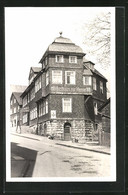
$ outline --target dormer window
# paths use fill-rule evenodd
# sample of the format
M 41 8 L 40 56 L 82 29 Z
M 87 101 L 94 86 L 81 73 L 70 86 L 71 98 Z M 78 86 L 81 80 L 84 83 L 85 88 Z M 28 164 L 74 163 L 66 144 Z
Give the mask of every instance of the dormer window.
M 77 56 L 69 56 L 69 63 L 77 63 Z
M 59 63 L 63 63 L 64 62 L 64 58 L 63 55 L 56 55 L 56 62 Z

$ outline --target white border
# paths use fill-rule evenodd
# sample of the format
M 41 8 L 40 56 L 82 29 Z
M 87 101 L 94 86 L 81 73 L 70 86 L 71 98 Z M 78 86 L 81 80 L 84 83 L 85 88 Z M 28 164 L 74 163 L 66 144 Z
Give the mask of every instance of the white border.
M 10 94 L 10 84 L 7 78 L 8 78 L 9 74 L 8 70 L 6 66 L 6 39 L 5 42 L 5 74 L 6 94 L 6 141 L 6 181 L 9 182 L 52 182 L 54 181 L 59 182 L 63 181 L 70 182 L 76 181 L 78 182 L 83 181 L 92 182 L 102 182 L 106 181 L 107 182 L 116 181 L 116 114 L 116 82 L 115 84 L 116 78 L 115 73 L 116 71 L 115 64 L 115 7 L 111 7 L 112 11 L 111 13 L 112 17 L 111 24 L 114 28 L 112 29 L 111 30 L 111 139 L 111 176 L 109 177 L 86 177 L 88 178 L 82 177 L 73 178 L 71 177 L 57 177 L 59 178 L 53 177 L 30 178 L 11 178 L 11 162 L 10 139 L 10 117 L 9 113 L 10 107 L 10 98 L 9 100 Z

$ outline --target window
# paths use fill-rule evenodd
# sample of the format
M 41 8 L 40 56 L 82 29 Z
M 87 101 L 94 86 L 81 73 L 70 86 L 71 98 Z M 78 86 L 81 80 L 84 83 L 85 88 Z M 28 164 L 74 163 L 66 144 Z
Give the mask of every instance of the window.
M 37 118 L 37 108 L 35 108 L 31 110 L 30 113 L 30 120 L 32 120 L 36 118 Z
M 20 110 L 20 106 L 18 104 L 18 112 Z
M 52 70 L 52 83 L 55 84 L 62 84 L 62 71 L 58 70 Z
M 97 104 L 98 103 L 94 102 L 94 112 L 96 116 L 98 113 Z
M 45 67 L 45 61 L 43 61 L 42 65 L 42 69 L 46 68 Z
M 100 81 L 100 93 L 103 93 L 103 83 L 104 82 Z
M 72 103 L 71 98 L 63 98 L 62 101 L 62 111 L 65 112 L 72 112 Z
M 47 70 L 46 75 L 46 87 L 49 83 L 49 72 Z
M 23 99 L 23 108 L 27 103 L 27 94 Z
M 43 104 L 42 107 L 42 115 L 45 115 L 45 101 L 41 104 Z
M 16 103 L 16 99 L 14 97 L 14 103 Z
M 48 101 L 46 101 L 46 115 L 48 112 Z
M 91 76 L 84 76 L 83 79 L 83 85 L 91 85 Z
M 14 113 L 16 113 L 16 107 L 14 107 Z
M 35 88 L 33 87 L 30 92 L 30 101 L 34 99 L 35 97 Z
M 93 90 L 97 90 L 96 82 L 96 78 L 93 77 Z
M 28 116 L 29 115 L 25 114 L 23 116 L 23 124 L 27 122 L 28 118 Z
M 45 59 L 45 65 L 47 65 L 47 56 Z
M 65 83 L 68 84 L 75 84 L 75 71 L 65 71 Z
M 69 56 L 69 63 L 77 63 L 77 56 Z
M 35 82 L 35 92 L 37 92 L 40 88 L 41 90 L 41 75 Z
M 65 62 L 64 61 L 63 55 L 56 55 L 56 62 L 61 63 Z
M 48 113 L 48 100 L 43 100 L 45 101 L 41 101 L 39 104 L 39 117 Z

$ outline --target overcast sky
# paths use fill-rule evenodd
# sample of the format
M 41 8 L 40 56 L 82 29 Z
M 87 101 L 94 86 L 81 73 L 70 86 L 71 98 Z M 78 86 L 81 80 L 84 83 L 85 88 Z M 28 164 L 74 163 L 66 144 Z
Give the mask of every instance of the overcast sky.
M 5 8 L 5 53 L 6 57 L 5 61 L 6 65 L 6 78 L 8 78 L 8 83 L 12 84 L 21 85 L 28 85 L 28 79 L 29 71 L 31 66 L 41 66 L 38 63 L 44 53 L 48 47 L 54 40 L 55 38 L 59 36 L 59 32 L 62 31 L 64 37 L 70 38 L 74 43 L 82 47 L 82 48 L 86 54 L 86 45 L 83 45 L 83 39 L 82 35 L 81 30 L 82 25 L 86 22 L 93 19 L 98 13 L 108 11 L 112 12 L 114 8 L 87 8 L 83 7 L 79 8 L 47 8 L 20 8 Z M 109 80 L 109 69 L 106 73 L 101 70 Z M 95 68 L 99 69 L 96 63 Z

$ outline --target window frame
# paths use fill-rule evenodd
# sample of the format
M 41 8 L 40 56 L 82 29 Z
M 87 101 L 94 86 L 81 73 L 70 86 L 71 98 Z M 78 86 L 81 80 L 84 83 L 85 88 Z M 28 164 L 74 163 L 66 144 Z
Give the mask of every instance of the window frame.
M 45 76 L 46 78 L 46 86 L 49 85 L 49 71 L 47 71 Z
M 100 93 L 103 94 L 103 87 L 104 89 L 103 85 L 103 81 L 100 81 Z M 102 85 L 101 86 L 101 84 L 102 84 Z
M 15 105 L 16 102 L 16 98 L 15 97 L 13 101 Z
M 58 63 L 64 63 L 64 55 L 56 55 L 55 58 L 55 62 Z M 60 61 L 57 60 L 57 56 L 61 57 L 60 56 L 62 57 L 62 60 Z
M 62 70 L 52 70 L 52 84 L 58 84 L 62 84 L 63 83 L 62 74 Z M 55 75 L 53 75 L 55 71 L 56 73 L 57 71 L 61 73 L 60 77 L 61 79 L 62 80 L 58 83 L 57 82 L 55 83 L 53 77 L 55 77 Z
M 76 85 L 76 71 L 65 71 L 65 84 L 68 85 Z M 67 83 L 67 73 L 71 72 L 69 73 L 73 72 L 74 76 L 74 83 Z
M 72 113 L 72 98 L 68 97 L 69 98 L 62 98 L 62 112 L 65 113 Z M 68 99 L 70 100 L 70 111 L 65 111 L 65 110 L 64 100 Z
M 77 64 L 77 56 L 69 56 L 69 63 L 73 64 Z M 71 58 L 75 58 L 75 61 L 73 63 L 71 59 Z
M 97 102 L 94 102 L 94 114 L 97 115 L 98 115 L 98 111 Z
M 48 100 L 46 100 L 45 105 L 45 114 L 48 114 Z
M 92 84 L 92 77 L 90 75 L 87 75 L 83 76 L 83 85 L 87 86 L 91 86 Z M 89 84 L 86 84 L 85 79 L 85 78 L 89 78 L 88 83 Z
M 97 90 L 97 86 L 96 79 L 97 78 L 93 77 L 93 90 L 97 91 L 95 90 Z M 94 80 L 95 80 L 95 81 L 94 82 Z
M 25 107 L 28 103 L 28 99 L 26 94 L 25 97 L 23 99 L 23 107 Z
M 23 124 L 28 122 L 28 114 L 27 113 L 23 115 Z

